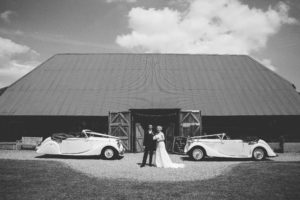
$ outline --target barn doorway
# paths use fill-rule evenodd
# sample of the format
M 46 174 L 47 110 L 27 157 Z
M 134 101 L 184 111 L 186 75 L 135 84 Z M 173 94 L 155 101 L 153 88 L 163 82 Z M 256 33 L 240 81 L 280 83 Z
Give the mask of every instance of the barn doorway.
M 132 147 L 134 152 L 139 152 L 143 151 L 143 144 L 144 134 L 149 124 L 152 124 L 154 128 L 154 131 L 156 131 L 156 126 L 160 125 L 163 127 L 163 131 L 165 135 L 165 139 L 166 147 L 167 151 L 172 152 L 173 138 L 179 134 L 179 113 L 180 109 L 131 109 L 132 119 L 133 142 L 134 140 L 135 142 Z
M 163 128 L 163 131 L 165 135 L 167 151 L 172 152 L 174 139 L 176 136 L 187 137 L 202 135 L 202 131 L 201 110 L 191 110 L 169 109 L 132 109 L 128 111 L 118 112 L 109 112 L 108 121 L 109 135 L 115 136 L 121 139 L 127 151 L 132 152 L 139 152 L 143 151 L 143 145 L 144 133 L 147 129 L 148 125 L 151 124 L 155 127 L 160 124 Z

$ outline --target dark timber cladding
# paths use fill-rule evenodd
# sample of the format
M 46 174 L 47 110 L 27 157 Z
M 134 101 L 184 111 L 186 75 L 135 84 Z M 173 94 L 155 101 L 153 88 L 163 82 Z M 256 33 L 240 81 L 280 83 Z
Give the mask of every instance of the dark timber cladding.
M 169 152 L 172 148 L 174 138 L 197 135 L 207 133 L 216 133 L 225 132 L 231 135 L 255 135 L 265 138 L 288 134 L 299 135 L 300 129 L 300 97 L 292 84 L 268 69 L 247 55 L 198 55 L 176 54 L 57 54 L 7 88 L 0 98 L 0 141 L 14 141 L 24 136 L 33 136 L 46 137 L 55 132 L 79 131 L 85 128 L 121 137 L 128 150 L 137 152 L 142 150 L 143 135 L 148 123 L 163 126 L 166 139 L 166 146 Z

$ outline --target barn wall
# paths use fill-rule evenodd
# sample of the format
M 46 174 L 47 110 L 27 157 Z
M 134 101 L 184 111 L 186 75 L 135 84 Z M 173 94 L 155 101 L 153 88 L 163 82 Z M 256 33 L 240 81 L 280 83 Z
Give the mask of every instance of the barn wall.
M 248 116 L 226 117 L 211 117 L 205 116 L 202 118 L 203 126 L 203 131 L 207 134 L 221 133 L 224 132 L 234 137 L 243 136 L 258 136 L 270 142 L 273 141 L 278 141 L 280 136 L 284 135 L 287 141 L 300 141 L 300 116 Z
M 281 135 L 285 136 L 286 141 L 300 142 L 300 116 L 290 116 L 268 117 L 246 116 L 231 117 L 227 116 L 228 117 L 203 116 L 202 120 L 203 126 L 203 132 L 207 134 L 221 133 L 224 132 L 234 137 L 256 135 L 270 142 L 273 141 L 278 141 L 278 139 Z M 56 132 L 65 132 L 80 131 L 85 128 L 104 133 L 108 133 L 108 117 L 75 117 L 69 116 L 55 117 L 36 116 L 32 117 L 0 117 L 0 141 L 14 141 L 21 138 L 23 136 L 39 136 L 46 137 Z
M 39 136 L 44 138 L 49 136 L 53 133 L 62 132 L 73 132 L 80 131 L 83 129 L 90 129 L 98 132 L 107 133 L 108 129 L 108 117 L 83 117 L 63 116 L 59 117 L 53 116 L 35 116 L 31 117 L 27 116 L 16 116 L 14 117 L 0 117 L 0 141 L 14 141 L 21 138 L 23 136 Z

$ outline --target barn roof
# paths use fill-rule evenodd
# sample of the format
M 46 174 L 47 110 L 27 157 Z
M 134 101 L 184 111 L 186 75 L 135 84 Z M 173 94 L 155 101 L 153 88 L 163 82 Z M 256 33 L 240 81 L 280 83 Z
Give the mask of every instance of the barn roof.
M 4 93 L 7 88 L 8 87 L 2 87 L 4 88 L 0 88 L 0 96 Z
M 175 54 L 59 54 L 52 57 L 9 87 L 0 98 L 0 115 L 28 115 L 65 116 L 107 116 L 109 111 L 125 111 L 129 109 L 149 109 L 178 108 L 190 110 L 201 110 L 204 116 L 279 115 L 300 115 L 300 96 L 289 82 L 285 80 L 250 57 L 245 55 L 197 55 Z

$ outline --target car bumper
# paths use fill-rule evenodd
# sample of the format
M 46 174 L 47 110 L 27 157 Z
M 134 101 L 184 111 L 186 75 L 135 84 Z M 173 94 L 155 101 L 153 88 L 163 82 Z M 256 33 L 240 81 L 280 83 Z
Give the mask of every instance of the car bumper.
M 122 156 L 123 156 L 125 152 L 125 147 L 124 149 L 123 144 L 119 149 L 119 155 Z

